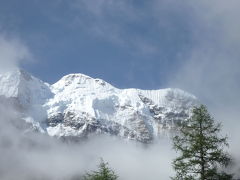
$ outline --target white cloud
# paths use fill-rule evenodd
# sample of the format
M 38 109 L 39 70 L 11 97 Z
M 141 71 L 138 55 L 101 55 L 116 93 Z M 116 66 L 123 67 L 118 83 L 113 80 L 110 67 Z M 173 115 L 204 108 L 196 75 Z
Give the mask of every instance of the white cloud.
M 198 3 L 191 5 L 195 10 L 198 21 L 195 25 L 194 36 L 195 44 L 193 48 L 186 54 L 185 59 L 181 66 L 176 73 L 174 78 L 170 79 L 169 85 L 181 88 L 191 92 L 199 97 L 202 102 L 208 105 L 209 109 L 214 115 L 217 120 L 223 123 L 224 132 L 229 136 L 230 146 L 230 150 L 236 160 L 240 161 L 240 146 L 239 139 L 240 115 L 239 111 L 240 107 L 240 83 L 239 79 L 240 75 L 240 37 L 239 39 L 240 22 L 238 18 L 240 14 L 239 8 L 240 2 L 233 0 L 228 1 L 218 0 L 214 0 L 210 1 L 198 1 Z
M 158 48 L 155 42 L 149 36 L 149 32 L 145 33 L 144 36 L 140 33 L 138 31 L 151 31 L 155 25 L 151 23 L 151 27 L 146 27 L 150 25 L 144 25 L 149 19 L 151 22 L 152 14 L 151 9 L 143 7 L 138 6 L 137 2 L 130 0 L 122 0 L 118 1 L 114 0 L 101 0 L 97 1 L 81 0 L 73 0 L 72 9 L 77 10 L 74 22 L 75 25 L 79 26 L 94 37 L 101 38 L 108 41 L 112 42 L 133 52 L 134 53 L 146 54 L 148 55 L 156 53 Z
M 32 59 L 31 56 L 31 54 L 27 46 L 18 38 L 8 37 L 8 36 L 4 34 L 0 34 L 0 71 L 5 70 L 9 68 L 17 67 L 21 64 Z

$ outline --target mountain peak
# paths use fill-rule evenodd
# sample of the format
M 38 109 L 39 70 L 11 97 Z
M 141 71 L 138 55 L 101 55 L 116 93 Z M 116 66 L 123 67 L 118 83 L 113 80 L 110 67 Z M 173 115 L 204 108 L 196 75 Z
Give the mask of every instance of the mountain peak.
M 70 74 L 66 75 L 61 79 L 63 80 L 67 80 L 82 79 L 93 79 L 93 78 L 84 74 L 78 73 L 73 73 L 75 74 Z
M 54 92 L 68 91 L 66 92 L 69 93 L 69 91 L 79 90 L 77 91 L 88 91 L 88 92 L 96 90 L 106 90 L 113 89 L 114 87 L 108 83 L 101 79 L 95 79 L 89 76 L 79 73 L 77 74 L 70 74 L 65 76 L 59 80 L 59 81 L 52 85 L 52 88 Z
M 38 103 L 50 95 L 50 89 L 48 84 L 41 81 L 22 69 L 18 68 L 14 68 L 6 72 L 0 74 L 0 96 L 4 96 L 8 98 L 14 98 L 18 100 L 20 104 L 24 106 L 28 106 L 33 103 L 35 104 Z
M 20 77 L 26 81 L 31 81 L 33 78 L 33 76 L 27 72 L 22 69 L 18 69 L 17 72 L 19 73 Z

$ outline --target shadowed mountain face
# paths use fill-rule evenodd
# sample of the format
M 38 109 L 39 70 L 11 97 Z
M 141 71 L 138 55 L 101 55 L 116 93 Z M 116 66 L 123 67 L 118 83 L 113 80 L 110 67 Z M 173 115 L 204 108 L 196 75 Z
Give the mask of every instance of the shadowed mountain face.
M 14 105 L 16 111 L 20 112 L 23 124 L 28 123 L 27 127 L 49 135 L 64 138 L 79 139 L 93 133 L 101 133 L 118 136 L 143 142 L 149 142 L 159 135 L 166 135 L 174 129 L 177 123 L 183 121 L 191 116 L 191 110 L 198 102 L 195 96 L 178 89 L 143 90 L 137 89 L 119 89 L 100 79 L 95 79 L 82 74 L 72 74 L 65 76 L 60 80 L 52 85 L 45 83 L 22 70 L 16 69 L 0 75 L 0 97 L 2 102 Z

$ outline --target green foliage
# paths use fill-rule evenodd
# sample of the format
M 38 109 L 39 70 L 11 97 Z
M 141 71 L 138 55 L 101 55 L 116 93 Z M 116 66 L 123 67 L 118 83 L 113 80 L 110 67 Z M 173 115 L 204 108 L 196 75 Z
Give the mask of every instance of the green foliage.
M 83 180 L 117 180 L 118 178 L 118 176 L 114 173 L 115 172 L 108 167 L 108 163 L 105 163 L 101 158 L 101 161 L 98 167 L 98 171 L 94 171 L 90 173 L 87 173 L 83 178 Z
M 224 147 L 228 146 L 226 137 L 219 137 L 219 133 L 221 129 L 221 124 L 215 124 L 213 119 L 208 112 L 205 106 L 202 105 L 193 109 L 193 114 L 191 118 L 181 124 L 178 135 L 173 138 L 173 148 L 181 154 L 173 161 L 173 167 L 176 172 L 176 176 L 171 179 L 182 180 L 193 180 L 197 179 L 204 180 L 228 180 L 232 179 L 232 176 L 222 172 L 218 172 L 218 168 L 227 166 L 230 162 L 230 158 L 228 154 L 224 151 Z

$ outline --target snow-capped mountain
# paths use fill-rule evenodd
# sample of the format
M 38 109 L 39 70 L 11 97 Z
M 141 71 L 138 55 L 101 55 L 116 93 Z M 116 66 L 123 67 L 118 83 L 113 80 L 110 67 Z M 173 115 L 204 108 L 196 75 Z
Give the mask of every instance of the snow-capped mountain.
M 143 142 L 148 142 L 158 136 L 169 132 L 175 127 L 176 123 L 191 117 L 191 108 L 199 103 L 196 97 L 179 89 L 142 90 L 138 89 L 119 89 L 100 79 L 95 79 L 82 74 L 72 74 L 65 76 L 53 85 L 45 83 L 22 70 L 17 69 L 1 74 L 0 75 L 0 102 L 4 98 L 13 103 L 17 110 L 21 112 L 23 120 L 29 124 L 34 129 L 52 136 L 68 138 L 74 138 L 85 137 L 92 133 L 104 133 L 130 139 L 134 139 Z

